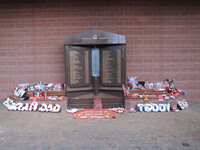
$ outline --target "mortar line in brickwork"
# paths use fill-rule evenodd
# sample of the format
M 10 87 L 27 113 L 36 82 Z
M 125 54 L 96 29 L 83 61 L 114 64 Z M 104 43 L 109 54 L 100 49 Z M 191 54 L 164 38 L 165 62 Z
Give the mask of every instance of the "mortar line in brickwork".
M 162 58 L 162 50 L 163 46 L 162 48 L 163 44 L 162 46 L 163 42 L 163 31 L 162 33 L 163 29 L 163 18 L 162 20 L 163 16 L 163 11 L 161 8 L 161 34 L 160 32 L 161 36 L 160 34 L 161 38 L 161 59 L 160 57 L 161 63 L 160 61 L 161 67 L 161 82 L 163 79 L 163 71 Z
M 163 71 L 162 58 L 162 44 L 163 40 L 162 42 L 163 38 L 162 40 L 163 37 L 161 32 L 161 64 L 160 62 L 161 66 L 161 81 L 163 78 Z M 162 31 L 162 26 L 161 29 Z
M 36 52 L 35 54 L 35 23 L 34 25 L 35 21 L 34 11 L 35 13 L 34 4 L 34 0 L 32 2 L 33 8 L 32 6 L 33 10 L 32 9 L 33 13 L 32 11 L 33 15 L 33 47 L 34 61 L 34 69 L 35 81 L 33 82 L 36 82 L 36 69 L 35 56 Z

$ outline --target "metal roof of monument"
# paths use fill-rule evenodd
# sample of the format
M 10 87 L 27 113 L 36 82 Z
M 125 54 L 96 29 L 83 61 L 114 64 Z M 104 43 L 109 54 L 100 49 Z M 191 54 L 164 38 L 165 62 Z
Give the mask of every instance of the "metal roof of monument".
M 121 44 L 125 44 L 125 37 L 126 36 L 113 33 L 100 30 L 96 29 L 92 29 L 94 30 L 88 30 L 90 31 L 83 32 L 76 34 L 70 35 L 72 36 L 67 36 L 65 39 L 65 44 L 68 45 L 104 45 Z

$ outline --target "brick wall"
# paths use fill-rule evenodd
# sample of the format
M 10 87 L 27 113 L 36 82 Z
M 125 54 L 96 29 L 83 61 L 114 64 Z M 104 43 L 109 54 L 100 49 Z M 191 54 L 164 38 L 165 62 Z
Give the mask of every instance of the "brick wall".
M 1 101 L 12 93 L 12 88 L 21 83 L 35 83 L 39 81 L 50 82 L 64 82 L 64 38 L 67 36 L 92 29 L 99 29 L 119 34 L 125 35 L 127 43 L 127 75 L 137 75 L 139 80 L 154 81 L 159 81 L 171 77 L 176 79 L 176 87 L 188 91 L 187 99 L 191 101 L 199 101 L 200 93 L 200 6 L 197 1 L 190 1 L 186 0 L 178 1 L 140 0 L 136 1 L 122 0 L 108 1 L 77 0 L 63 1 L 43 0 L 20 0 L 16 1 L 12 0 L 5 0 L 0 3 L 0 97 Z

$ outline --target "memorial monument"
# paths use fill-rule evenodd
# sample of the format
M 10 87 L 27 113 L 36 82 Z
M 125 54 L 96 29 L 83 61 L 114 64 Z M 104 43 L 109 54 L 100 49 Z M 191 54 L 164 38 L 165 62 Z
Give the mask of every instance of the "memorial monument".
M 70 36 L 66 37 L 65 42 L 65 56 L 66 88 L 66 94 L 68 98 L 68 107 L 85 108 L 92 108 L 94 98 L 101 98 L 102 100 L 103 108 L 112 107 L 120 107 L 124 106 L 124 100 L 123 95 L 122 84 L 126 84 L 126 57 L 125 36 L 103 31 L 99 30 L 89 30 L 91 31 L 84 32 Z

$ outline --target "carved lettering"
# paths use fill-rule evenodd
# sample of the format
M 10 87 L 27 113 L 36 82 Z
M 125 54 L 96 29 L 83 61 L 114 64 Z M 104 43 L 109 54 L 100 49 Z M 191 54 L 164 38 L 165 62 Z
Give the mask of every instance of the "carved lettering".
M 89 55 L 89 51 L 87 50 L 70 50 L 69 53 L 69 70 L 70 74 L 69 83 L 70 86 L 88 86 L 90 82 L 90 77 L 89 60 L 90 60 Z
M 100 53 L 102 53 L 102 74 L 101 80 L 102 78 L 102 83 L 103 85 L 112 86 L 117 86 L 121 85 L 122 81 L 122 75 L 121 69 L 122 71 L 121 64 L 122 66 L 121 50 L 111 50 L 107 49 L 109 50 L 104 50 Z

